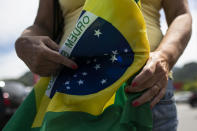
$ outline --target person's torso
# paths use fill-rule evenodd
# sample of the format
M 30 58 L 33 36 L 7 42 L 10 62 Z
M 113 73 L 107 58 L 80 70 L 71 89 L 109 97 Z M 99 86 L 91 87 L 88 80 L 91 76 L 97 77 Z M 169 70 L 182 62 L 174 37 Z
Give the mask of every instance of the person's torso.
M 148 38 L 150 43 L 151 51 L 153 51 L 156 49 L 160 42 L 163 36 L 161 31 L 160 28 L 160 16 L 159 12 L 161 8 L 161 1 L 163 0 L 141 0 L 142 8 L 142 12 L 144 16 L 147 28 L 147 32 Z M 81 11 L 85 2 L 85 0 L 59 0 L 60 5 L 63 12 L 64 22 L 64 33 L 60 43 L 61 46 L 64 43 L 68 36 L 74 28 Z

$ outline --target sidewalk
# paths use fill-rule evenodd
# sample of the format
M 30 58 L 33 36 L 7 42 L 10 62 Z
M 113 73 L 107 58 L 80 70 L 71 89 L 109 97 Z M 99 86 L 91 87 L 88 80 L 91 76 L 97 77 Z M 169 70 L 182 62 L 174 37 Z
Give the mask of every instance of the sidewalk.
M 178 131 L 197 131 L 197 108 L 192 108 L 187 104 L 177 104 L 178 116 L 179 122 Z

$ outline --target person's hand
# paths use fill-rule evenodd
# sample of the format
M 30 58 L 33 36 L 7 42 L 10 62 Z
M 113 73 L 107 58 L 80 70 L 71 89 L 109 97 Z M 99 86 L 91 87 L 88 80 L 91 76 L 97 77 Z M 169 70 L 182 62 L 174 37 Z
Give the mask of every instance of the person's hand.
M 41 76 L 49 76 L 56 73 L 59 68 L 60 70 L 61 65 L 63 65 L 73 69 L 77 69 L 78 68 L 77 64 L 73 61 L 59 54 L 59 46 L 47 36 L 23 36 L 18 38 L 15 44 L 15 46 L 18 57 L 22 59 L 32 72 L 37 74 Z
M 164 58 L 161 53 L 156 51 L 157 52 L 154 52 L 150 53 L 150 57 L 146 64 L 140 73 L 136 76 L 132 82 L 132 84 L 126 87 L 125 90 L 126 93 L 140 92 L 146 89 L 147 89 L 144 94 L 137 99 L 132 102 L 132 104 L 135 108 L 136 107 L 145 103 L 149 101 L 151 101 L 151 107 L 149 108 L 153 108 L 160 100 L 164 95 L 166 90 L 168 79 L 169 67 L 168 63 Z

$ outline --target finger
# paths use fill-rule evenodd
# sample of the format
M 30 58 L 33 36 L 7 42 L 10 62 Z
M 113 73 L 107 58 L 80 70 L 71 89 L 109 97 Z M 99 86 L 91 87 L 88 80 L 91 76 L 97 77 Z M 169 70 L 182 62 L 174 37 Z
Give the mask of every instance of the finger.
M 160 94 L 156 96 L 151 103 L 151 106 L 150 104 L 151 108 L 151 109 L 164 97 L 166 90 L 166 88 L 164 88 L 158 93 Z
M 168 72 L 164 69 L 166 68 L 162 66 L 161 63 L 157 63 L 156 66 L 156 67 L 153 77 L 152 77 L 143 83 L 143 85 L 139 88 L 136 87 L 132 88 L 131 89 L 137 92 L 139 92 L 151 87 L 157 83 L 158 86 L 159 84 L 159 87 L 163 87 L 163 85 L 165 85 L 168 80 Z
M 152 77 L 155 71 L 156 66 L 156 62 L 155 64 L 150 58 L 147 63 L 141 72 L 136 76 L 132 82 L 131 86 L 133 87 L 137 87 L 143 85 L 143 83 Z
M 164 76 L 162 80 L 161 78 L 161 80 L 158 84 L 162 87 L 158 95 L 152 100 L 151 104 L 151 108 L 152 108 L 162 99 L 165 94 L 167 86 L 168 80 L 169 79 L 165 77 Z
M 61 68 L 61 64 L 59 64 L 52 62 L 48 60 L 47 60 L 44 62 L 39 66 L 41 70 L 45 70 L 44 69 L 48 72 L 52 72 L 50 73 L 56 72 Z
M 47 36 L 44 40 L 44 44 L 49 48 L 58 52 L 60 48 L 60 46 L 48 37 Z
M 40 75 L 41 76 L 50 76 L 56 73 L 61 67 L 61 65 L 44 59 L 43 58 L 42 62 L 38 62 L 40 63 L 33 67 L 32 70 L 33 68 L 32 72 L 33 72 Z
M 132 102 L 132 106 L 136 107 L 141 105 L 149 101 L 158 93 L 160 89 L 158 85 L 154 85 L 152 88 L 147 91 L 141 96 L 137 99 Z
M 51 61 L 55 62 L 56 63 L 61 64 L 72 69 L 77 69 L 78 68 L 77 64 L 73 61 L 65 57 L 60 54 L 58 54 L 60 53 L 55 51 L 48 49 L 50 48 L 46 48 L 45 52 L 44 53 L 44 57 Z
M 144 88 L 147 88 L 142 85 L 146 85 L 143 83 L 147 81 L 150 79 L 152 79 L 150 78 L 154 76 L 153 75 L 156 69 L 155 68 L 156 63 L 155 65 L 155 63 L 150 60 L 152 59 L 149 59 L 147 63 L 141 72 L 136 76 L 132 82 L 133 83 L 129 86 L 125 88 L 125 92 L 129 93 L 130 92 L 135 92 L 132 88 L 136 88 L 134 90 L 139 90 L 139 91 L 144 89 Z M 144 87 L 143 89 L 140 89 L 141 86 Z M 148 86 L 151 87 L 153 86 Z
M 163 78 L 165 74 L 163 73 L 158 73 L 156 74 L 151 78 L 143 83 L 143 85 L 135 87 L 128 86 L 127 89 L 128 87 L 128 92 L 132 93 L 133 92 L 140 92 L 148 88 L 150 88 L 154 86 L 155 84 L 156 83 L 162 79 L 160 78 Z

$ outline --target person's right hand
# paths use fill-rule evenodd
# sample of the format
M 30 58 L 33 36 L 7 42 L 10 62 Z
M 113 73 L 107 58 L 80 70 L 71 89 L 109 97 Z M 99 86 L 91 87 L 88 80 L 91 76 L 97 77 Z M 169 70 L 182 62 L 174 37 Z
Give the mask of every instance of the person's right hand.
M 78 68 L 77 64 L 73 61 L 59 54 L 59 52 L 58 52 L 60 47 L 53 41 L 48 37 L 46 36 L 23 36 L 18 38 L 15 44 L 15 47 L 18 57 L 22 59 L 32 72 L 37 74 L 41 76 L 49 76 L 56 73 L 59 68 L 60 70 L 61 65 L 63 65 L 73 69 L 77 69 Z

